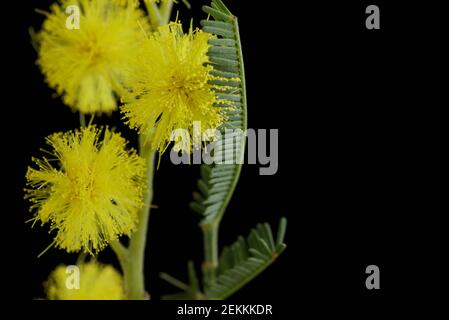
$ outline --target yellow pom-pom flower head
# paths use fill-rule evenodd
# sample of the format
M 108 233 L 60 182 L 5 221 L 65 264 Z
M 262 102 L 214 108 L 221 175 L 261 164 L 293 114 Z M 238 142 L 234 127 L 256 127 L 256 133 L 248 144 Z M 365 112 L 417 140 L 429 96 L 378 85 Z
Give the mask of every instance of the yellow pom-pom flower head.
M 69 252 L 83 251 L 91 253 L 96 253 L 121 235 L 130 235 L 137 223 L 137 212 L 143 205 L 143 194 L 146 189 L 146 170 L 145 161 L 132 150 L 126 150 L 126 140 L 117 133 L 112 132 L 108 129 L 100 130 L 92 125 L 73 132 L 53 134 L 46 139 L 53 150 L 47 151 L 53 158 L 33 159 L 39 168 L 29 168 L 26 177 L 28 181 L 27 196 L 33 203 L 30 209 L 36 211 L 35 220 L 51 224 L 51 230 L 57 231 L 54 243 Z
M 106 0 L 63 0 L 51 6 L 51 12 L 46 14 L 47 18 L 43 24 L 42 30 L 37 34 L 38 56 L 37 62 L 45 76 L 50 87 L 56 89 L 57 93 L 63 96 L 63 101 L 74 110 L 87 113 L 113 112 L 117 107 L 116 95 L 121 95 L 126 81 L 128 65 L 130 59 L 136 51 L 141 40 L 145 39 L 145 31 L 149 27 L 141 12 L 132 1 Z M 79 28 L 68 28 L 67 23 L 72 18 L 64 11 L 70 6 L 76 6 L 79 10 Z
M 152 149 L 164 152 L 170 141 L 171 135 L 174 130 L 179 128 L 189 130 L 192 139 L 193 121 L 199 121 L 202 130 L 215 129 L 223 123 L 224 117 L 214 104 L 218 102 L 214 88 L 208 81 L 216 79 L 210 72 L 214 69 L 209 63 L 207 54 L 209 46 L 208 41 L 212 35 L 191 27 L 188 33 L 183 32 L 181 24 L 173 22 L 168 25 L 162 26 L 143 43 L 138 58 L 140 62 L 129 78 L 129 87 L 133 90 L 123 96 L 125 104 L 122 109 L 127 123 L 130 127 L 136 129 L 145 137 Z
M 52 300 L 124 300 L 125 296 L 122 277 L 111 265 L 103 265 L 96 262 L 89 262 L 78 265 L 78 270 L 69 269 L 64 265 L 58 266 L 50 275 L 48 279 L 44 284 L 45 292 L 46 290 L 47 299 Z M 79 276 L 79 280 L 74 278 Z

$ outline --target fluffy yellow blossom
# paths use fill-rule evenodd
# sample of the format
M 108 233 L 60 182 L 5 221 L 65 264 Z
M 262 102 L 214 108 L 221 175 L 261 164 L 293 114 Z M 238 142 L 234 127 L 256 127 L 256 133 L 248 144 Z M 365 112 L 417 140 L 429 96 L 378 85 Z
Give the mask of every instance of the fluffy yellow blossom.
M 216 79 L 209 72 L 214 68 L 206 62 L 209 62 L 207 54 L 209 46 L 208 40 L 213 36 L 200 30 L 190 29 L 188 33 L 184 34 L 180 23 L 172 23 L 161 27 L 144 42 L 138 56 L 139 66 L 130 74 L 129 83 L 132 92 L 123 95 L 125 104 L 122 110 L 129 126 L 138 130 L 147 140 L 152 148 L 164 152 L 169 143 L 172 130 L 180 128 L 189 130 L 192 138 L 192 123 L 198 120 L 201 124 L 201 130 L 214 129 L 221 125 L 224 119 L 218 108 L 213 105 L 218 101 L 209 80 Z
M 51 230 L 56 230 L 55 245 L 70 252 L 82 250 L 94 254 L 123 234 L 130 235 L 137 223 L 137 212 L 143 205 L 143 193 L 146 188 L 146 169 L 144 160 L 138 156 L 134 150 L 126 150 L 126 140 L 117 133 L 113 133 L 107 129 L 101 130 L 92 125 L 73 132 L 53 134 L 46 139 L 53 150 L 45 152 L 52 158 L 33 159 L 38 168 L 29 168 L 26 177 L 28 181 L 27 197 L 34 203 L 30 209 L 36 211 L 35 220 L 51 224 Z
M 79 282 L 71 277 L 78 276 L 67 271 L 67 266 L 63 265 L 58 266 L 50 275 L 47 281 L 44 285 L 48 300 L 121 300 L 125 299 L 122 277 L 111 265 L 103 265 L 96 262 L 90 262 L 79 265 Z
M 52 5 L 42 28 L 37 37 L 38 49 L 38 58 L 37 62 L 45 76 L 50 87 L 56 89 L 57 93 L 63 96 L 63 101 L 74 110 L 84 113 L 111 112 L 117 108 L 116 95 L 121 95 L 126 80 L 128 64 L 145 35 L 144 30 L 149 28 L 141 10 L 136 7 L 135 1 L 113 0 L 63 0 Z M 79 28 L 67 28 L 67 23 L 75 12 L 70 10 L 66 14 L 66 10 L 70 5 L 75 5 L 80 9 Z

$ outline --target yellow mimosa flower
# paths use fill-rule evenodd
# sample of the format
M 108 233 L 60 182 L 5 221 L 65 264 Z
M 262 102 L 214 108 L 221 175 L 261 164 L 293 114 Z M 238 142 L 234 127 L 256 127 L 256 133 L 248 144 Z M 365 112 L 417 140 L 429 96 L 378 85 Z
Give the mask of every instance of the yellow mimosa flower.
M 214 86 L 208 82 L 216 78 L 209 72 L 214 69 L 209 63 L 207 54 L 209 46 L 208 41 L 213 36 L 200 30 L 190 29 L 188 33 L 184 34 L 180 23 L 173 23 L 161 27 L 144 42 L 138 56 L 139 63 L 129 77 L 129 86 L 132 92 L 126 93 L 123 97 L 125 104 L 122 110 L 129 126 L 136 129 L 146 138 L 152 149 L 164 152 L 169 143 L 172 131 L 179 128 L 189 130 L 192 137 L 192 125 L 194 121 L 199 121 L 202 130 L 218 128 L 223 122 L 224 118 L 219 109 L 213 105 L 219 102 L 214 91 Z M 186 152 L 191 149 L 186 147 Z
M 146 189 L 146 170 L 145 161 L 132 150 L 126 150 L 126 140 L 119 135 L 107 129 L 101 130 L 93 126 L 72 132 L 53 134 L 47 138 L 47 143 L 54 149 L 46 152 L 53 158 L 33 159 L 39 168 L 29 168 L 26 177 L 28 181 L 27 197 L 34 203 L 31 209 L 36 211 L 35 220 L 51 224 L 51 230 L 56 230 L 55 245 L 70 252 L 83 250 L 90 253 L 96 253 L 122 234 L 129 235 L 135 229 L 138 218 L 137 212 L 143 205 L 143 194 Z
M 47 18 L 37 36 L 38 52 L 38 58 L 37 62 L 45 76 L 50 87 L 56 89 L 57 93 L 63 97 L 63 101 L 74 110 L 85 113 L 113 112 L 117 107 L 116 95 L 121 95 L 126 81 L 129 63 L 145 36 L 145 30 L 149 30 L 148 23 L 135 1 L 103 0 L 63 0 L 51 6 L 51 12 L 46 14 Z M 72 28 L 66 25 L 71 17 L 65 10 L 71 6 L 79 7 L 79 26 Z M 75 16 L 77 11 L 67 11 Z

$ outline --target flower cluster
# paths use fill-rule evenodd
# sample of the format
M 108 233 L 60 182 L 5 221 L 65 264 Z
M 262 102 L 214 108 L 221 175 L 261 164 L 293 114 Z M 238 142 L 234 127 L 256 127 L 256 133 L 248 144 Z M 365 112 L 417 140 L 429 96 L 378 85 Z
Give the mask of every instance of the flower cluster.
M 145 176 L 145 161 L 132 150 L 126 150 L 126 141 L 118 134 L 106 129 L 102 130 L 90 126 L 71 132 L 54 134 L 47 138 L 47 142 L 53 150 L 47 151 L 53 158 L 33 159 L 38 168 L 29 168 L 26 176 L 28 183 L 27 196 L 34 204 L 31 208 L 36 210 L 35 219 L 45 223 L 51 223 L 51 228 L 57 230 L 55 241 L 56 245 L 70 252 L 83 250 L 94 254 L 122 234 L 130 235 L 137 223 L 137 211 L 143 205 L 142 195 L 146 185 Z
M 129 127 L 138 131 L 142 149 L 139 154 L 127 145 L 127 141 L 112 129 L 81 123 L 80 129 L 50 135 L 46 140 L 49 148 L 41 158 L 33 158 L 34 165 L 29 167 L 26 176 L 25 198 L 32 203 L 33 220 L 50 226 L 50 233 L 55 234 L 52 245 L 70 252 L 83 252 L 94 255 L 124 235 L 132 238 L 134 231 L 139 228 L 139 220 L 146 221 L 141 215 L 150 204 L 145 194 L 148 190 L 148 174 L 152 172 L 147 166 L 149 157 L 144 152 L 162 154 L 171 143 L 172 133 L 176 128 L 186 129 L 193 137 L 193 123 L 197 121 L 203 131 L 220 127 L 227 119 L 216 105 L 224 102 L 217 98 L 217 89 L 212 83 L 222 80 L 213 75 L 213 67 L 208 58 L 209 42 L 213 35 L 191 27 L 185 34 L 180 22 L 167 23 L 170 17 L 173 1 L 145 0 L 146 10 L 140 9 L 138 0 L 59 0 L 45 14 L 46 18 L 35 39 L 38 53 L 37 62 L 50 88 L 55 90 L 65 104 L 83 117 L 87 114 L 109 114 L 121 108 L 122 118 Z M 125 297 L 121 276 L 111 267 L 92 262 L 80 265 L 81 279 L 81 290 L 68 290 L 65 286 L 67 277 L 64 266 L 60 266 L 52 272 L 45 286 L 48 299 L 121 299 Z M 78 24 L 72 28 L 68 26 L 68 7 L 76 8 L 71 13 Z M 183 151 L 191 151 L 193 145 L 183 145 Z M 144 296 L 143 289 L 137 295 Z

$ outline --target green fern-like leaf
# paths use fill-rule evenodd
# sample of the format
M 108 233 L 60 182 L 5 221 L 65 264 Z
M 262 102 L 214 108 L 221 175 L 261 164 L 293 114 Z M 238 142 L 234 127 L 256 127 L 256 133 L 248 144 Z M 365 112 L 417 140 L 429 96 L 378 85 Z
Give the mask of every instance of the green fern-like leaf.
M 278 256 L 285 250 L 286 246 L 284 240 L 287 222 L 285 218 L 282 218 L 279 224 L 276 241 L 274 239 L 270 225 L 266 223 L 257 225 L 256 229 L 252 229 L 246 240 L 240 236 L 237 241 L 229 247 L 225 247 L 221 255 L 216 281 L 213 285 L 206 289 L 206 294 L 209 299 L 225 299 L 234 293 L 254 278 L 275 261 Z
M 227 119 L 224 125 L 220 128 L 223 135 L 226 129 L 236 129 L 232 135 L 228 135 L 223 139 L 221 151 L 216 151 L 214 155 L 215 159 L 223 159 L 223 164 L 215 163 L 211 165 L 201 165 L 201 177 L 197 184 L 199 191 L 194 193 L 194 200 L 190 205 L 193 210 L 204 216 L 202 224 L 208 224 L 220 220 L 231 198 L 240 175 L 245 149 L 245 138 L 242 133 L 246 130 L 247 124 L 246 113 L 246 96 L 244 66 L 237 20 L 226 7 L 221 0 L 212 0 L 211 6 L 204 6 L 203 10 L 215 19 L 201 21 L 204 31 L 217 35 L 217 38 L 210 40 L 210 48 L 208 54 L 210 62 L 214 67 L 212 73 L 221 79 L 213 81 L 213 85 L 217 88 L 217 97 L 222 101 L 228 101 L 224 103 L 217 103 L 215 107 L 220 108 Z

